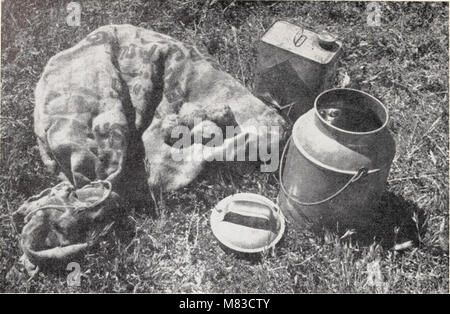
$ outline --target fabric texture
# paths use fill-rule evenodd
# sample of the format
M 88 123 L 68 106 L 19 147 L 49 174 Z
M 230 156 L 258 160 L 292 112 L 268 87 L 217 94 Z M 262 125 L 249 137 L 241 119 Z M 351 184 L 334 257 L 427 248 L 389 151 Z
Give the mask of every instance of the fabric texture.
M 129 25 L 112 25 L 99 28 L 75 46 L 54 56 L 48 63 L 36 88 L 35 129 L 43 161 L 53 172 L 60 173 L 78 188 L 95 179 L 109 180 L 116 187 L 118 182 L 138 168 L 137 164 L 146 158 L 148 165 L 148 183 L 150 187 L 160 187 L 166 190 L 174 190 L 186 185 L 195 178 L 212 155 L 219 155 L 230 148 L 232 154 L 245 147 L 234 145 L 236 138 L 227 140 L 219 147 L 211 148 L 200 143 L 182 149 L 183 159 L 176 162 L 172 157 L 175 149 L 171 144 L 169 135 L 175 126 L 184 125 L 191 129 L 239 126 L 241 132 L 236 137 L 246 137 L 252 140 L 281 138 L 285 121 L 276 111 L 255 97 L 243 86 L 229 75 L 222 71 L 214 60 L 201 54 L 197 48 L 177 41 L 165 35 Z M 272 134 L 257 134 L 249 138 L 247 128 L 261 125 L 281 127 L 268 129 Z M 205 158 L 198 158 L 199 147 L 203 150 Z
M 194 47 L 162 34 L 129 25 L 109 25 L 97 29 L 73 47 L 57 54 L 49 60 L 35 90 L 34 127 L 43 161 L 50 171 L 61 176 L 63 183 L 29 199 L 15 214 L 15 221 L 22 233 L 21 244 L 28 262 L 39 265 L 52 260 L 63 260 L 86 249 L 89 245 L 87 239 L 88 231 L 113 219 L 121 208 L 121 198 L 140 198 L 139 189 L 143 182 L 151 188 L 160 188 L 167 191 L 177 189 L 191 183 L 210 159 L 226 154 L 233 156 L 258 141 L 275 146 L 283 138 L 285 122 L 276 110 L 266 105 L 228 74 L 220 70 L 217 63 Z M 212 146 L 207 144 L 203 137 L 227 126 L 238 127 L 239 132 L 228 138 L 220 145 Z M 186 147 L 177 145 L 171 135 L 176 126 L 185 126 L 194 138 L 200 132 L 200 139 Z M 106 186 L 98 182 L 108 182 L 112 191 L 103 199 Z M 86 200 L 86 191 L 90 191 L 96 201 Z M 173 153 L 181 153 L 182 159 L 173 159 Z M 253 128 L 260 126 L 271 127 L 263 130 Z
M 61 262 L 75 258 L 95 243 L 100 234 L 110 228 L 119 217 L 124 216 L 122 199 L 111 190 L 111 184 L 107 181 L 94 181 L 77 190 L 69 183 L 65 181 L 60 183 L 54 187 L 46 189 L 37 195 L 30 197 L 13 215 L 13 220 L 16 227 L 21 233 L 20 245 L 24 253 L 23 260 L 27 270 L 31 273 L 36 266 L 43 265 L 49 266 L 53 262 Z

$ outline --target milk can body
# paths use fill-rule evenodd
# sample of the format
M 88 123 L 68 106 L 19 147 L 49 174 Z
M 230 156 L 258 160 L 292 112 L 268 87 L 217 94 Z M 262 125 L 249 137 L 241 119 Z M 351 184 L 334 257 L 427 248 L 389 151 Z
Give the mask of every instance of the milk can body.
M 320 34 L 283 21 L 279 21 L 274 23 L 263 36 L 258 44 L 258 56 L 254 94 L 284 107 L 284 111 L 291 121 L 295 121 L 301 115 L 311 109 L 315 98 L 320 92 L 331 87 L 334 81 L 337 62 L 342 53 L 342 43 L 334 38 L 329 34 Z
M 291 140 L 285 149 L 286 159 L 280 166 L 280 176 L 281 188 L 278 198 L 279 205 L 287 219 L 300 227 L 327 227 L 356 228 L 364 226 L 369 220 L 378 203 L 385 188 L 389 171 L 395 152 L 395 142 L 387 129 L 388 113 L 384 105 L 378 100 L 366 93 L 350 89 L 332 89 L 322 93 L 315 99 L 314 108 L 299 118 L 294 125 Z M 357 113 L 359 117 L 351 117 L 339 127 L 322 115 L 322 111 L 337 110 L 344 112 L 350 109 Z M 367 128 L 372 118 L 376 119 L 378 124 L 362 131 L 353 125 L 357 120 L 361 124 L 358 128 Z

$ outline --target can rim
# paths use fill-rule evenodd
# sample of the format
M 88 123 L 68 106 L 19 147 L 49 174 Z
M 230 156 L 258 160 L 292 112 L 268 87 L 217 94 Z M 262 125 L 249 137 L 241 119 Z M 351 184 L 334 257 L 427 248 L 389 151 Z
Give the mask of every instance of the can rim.
M 323 123 L 328 127 L 334 130 L 341 132 L 345 134 L 354 135 L 367 135 L 374 134 L 381 131 L 388 125 L 390 118 L 389 112 L 384 104 L 380 100 L 373 96 L 363 91 L 355 89 L 349 88 L 331 88 L 333 89 L 328 89 L 322 92 L 315 98 L 314 103 L 314 112 L 316 117 Z M 324 95 L 335 91 L 348 91 L 356 93 L 361 94 L 371 99 L 380 106 L 384 112 L 385 116 L 386 116 L 382 125 L 378 128 L 370 131 L 364 132 L 360 132 L 350 131 L 337 127 L 333 125 L 327 121 L 319 114 L 318 105 L 318 100 Z
M 300 144 L 296 136 L 292 136 L 292 142 L 295 148 L 304 157 L 313 163 L 317 167 L 330 171 L 342 174 L 350 175 L 354 175 L 359 171 L 355 170 L 346 170 L 337 168 L 333 166 L 328 165 L 317 159 L 308 153 Z M 303 125 L 304 119 L 311 119 L 314 117 L 311 113 L 312 109 L 307 113 L 298 118 L 293 127 L 293 134 L 296 129 Z M 385 169 L 389 163 L 387 163 L 374 168 L 368 169 L 368 174 L 372 174 L 380 171 L 380 169 Z

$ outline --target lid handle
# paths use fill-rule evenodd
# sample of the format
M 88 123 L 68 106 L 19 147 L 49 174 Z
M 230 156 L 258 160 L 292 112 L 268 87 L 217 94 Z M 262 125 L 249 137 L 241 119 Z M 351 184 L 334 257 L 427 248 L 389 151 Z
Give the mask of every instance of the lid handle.
M 236 196 L 225 208 L 223 214 L 223 221 L 239 224 L 253 228 L 269 230 L 276 232 L 279 228 L 278 220 L 276 219 L 275 214 L 279 211 L 277 207 L 274 208 L 266 203 L 256 198 L 251 198 L 247 197 L 243 198 Z

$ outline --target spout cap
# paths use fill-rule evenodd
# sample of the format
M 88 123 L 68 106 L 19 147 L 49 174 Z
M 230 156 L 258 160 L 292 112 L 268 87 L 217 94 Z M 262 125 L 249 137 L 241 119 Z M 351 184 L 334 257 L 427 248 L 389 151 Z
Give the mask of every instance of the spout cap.
M 324 49 L 329 51 L 333 50 L 336 44 L 336 42 L 337 38 L 333 35 L 327 32 L 324 31 L 318 34 L 319 43 L 320 47 Z

